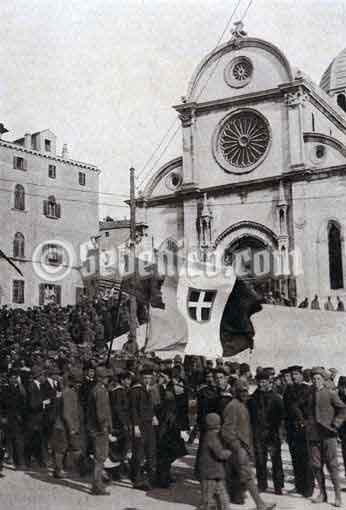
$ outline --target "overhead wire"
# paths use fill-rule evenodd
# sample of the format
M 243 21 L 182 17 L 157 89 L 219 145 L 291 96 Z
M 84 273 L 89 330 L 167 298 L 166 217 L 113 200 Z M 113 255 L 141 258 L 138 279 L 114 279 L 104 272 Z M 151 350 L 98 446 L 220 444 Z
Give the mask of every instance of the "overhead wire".
M 239 205 L 251 205 L 266 204 L 275 202 L 278 199 L 272 198 L 273 199 L 261 200 L 246 200 L 242 203 L 213 202 L 211 203 L 211 207 L 239 207 Z M 333 199 L 346 198 L 346 193 L 345 192 L 338 194 L 331 194 L 305 195 L 291 198 L 292 202 L 306 200 L 314 200 Z M 114 207 L 122 207 L 128 209 L 128 205 L 120 204 L 97 203 L 86 200 L 65 198 L 66 197 L 58 197 L 58 200 L 62 202 L 73 202 L 86 204 L 99 205 Z M 29 192 L 25 192 L 25 196 L 37 197 L 47 199 L 47 195 L 34 194 Z M 169 207 L 169 203 L 164 205 L 154 205 L 151 207 L 158 209 L 158 208 L 165 209 Z M 0 188 L 0 192 L 6 192 L 14 195 L 14 190 L 4 188 Z M 196 205 L 194 204 L 185 204 L 185 207 L 195 209 Z M 319 183 L 321 181 L 309 182 L 310 185 Z
M 100 195 L 111 196 L 115 196 L 122 200 L 129 198 L 129 194 L 115 193 L 111 192 L 107 192 L 88 190 L 81 188 L 70 187 L 57 185 L 54 182 L 54 185 L 45 184 L 41 184 L 30 181 L 26 181 L 22 183 L 18 180 L 12 179 L 7 179 L 0 176 L 0 181 L 33 186 L 43 188 L 48 188 L 51 192 L 57 189 L 69 191 L 74 191 L 80 193 L 92 193 Z
M 142 170 L 139 174 L 139 178 L 143 174 L 140 184 L 139 182 L 138 187 L 142 185 L 145 179 L 147 179 L 168 148 L 170 144 L 173 140 L 179 130 L 179 126 L 174 132 L 174 136 L 170 138 L 170 143 L 166 145 L 165 150 L 160 154 L 160 158 L 156 160 L 154 164 L 150 168 L 144 175 Z M 230 26 L 234 16 L 238 9 L 242 1 L 243 0 L 238 0 L 238 1 L 231 14 L 221 35 L 218 40 L 214 49 L 215 50 L 219 45 Z M 162 145 L 163 141 L 177 121 L 177 117 L 170 126 L 168 130 L 161 141 L 159 147 Z M 207 80 L 205 87 L 206 87 L 211 78 L 215 72 L 219 61 L 217 61 L 215 67 L 212 71 Z M 243 18 L 247 14 L 250 4 L 249 4 L 243 14 Z M 197 97 L 197 101 L 202 93 L 203 93 L 204 89 L 202 89 Z M 156 148 L 154 152 L 155 153 L 157 152 Z M 149 158 L 150 161 L 152 158 Z
M 61 202 L 70 202 L 81 203 L 86 205 L 107 206 L 116 208 L 121 207 L 128 209 L 128 205 L 121 203 L 117 204 L 113 204 L 98 202 L 87 200 L 75 199 L 58 196 L 58 201 Z M 37 197 L 45 199 L 47 199 L 52 193 L 48 195 L 44 195 L 32 193 L 25 191 L 25 196 Z M 14 190 L 12 190 L 5 188 L 0 188 L 0 192 L 7 192 L 13 195 L 14 195 Z

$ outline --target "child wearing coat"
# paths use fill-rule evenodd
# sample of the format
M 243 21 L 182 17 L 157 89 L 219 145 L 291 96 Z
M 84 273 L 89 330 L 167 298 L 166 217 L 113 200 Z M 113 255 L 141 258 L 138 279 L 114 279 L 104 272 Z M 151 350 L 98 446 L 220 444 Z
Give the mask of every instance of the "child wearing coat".
M 207 431 L 203 438 L 198 461 L 198 471 L 201 485 L 202 499 L 201 510 L 208 510 L 214 509 L 216 504 L 217 510 L 229 510 L 230 501 L 225 484 L 225 470 L 224 463 L 230 457 L 231 452 L 223 447 L 220 439 L 221 419 L 216 413 L 209 413 L 206 418 L 206 423 Z

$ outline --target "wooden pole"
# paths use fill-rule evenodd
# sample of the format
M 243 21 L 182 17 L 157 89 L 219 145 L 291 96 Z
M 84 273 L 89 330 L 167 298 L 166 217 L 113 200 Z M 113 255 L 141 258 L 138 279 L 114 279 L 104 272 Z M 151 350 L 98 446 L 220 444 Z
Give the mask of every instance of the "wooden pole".
M 130 169 L 130 258 L 134 267 L 134 274 L 132 279 L 134 286 L 137 284 L 137 272 L 136 249 L 136 210 L 135 187 L 135 170 L 132 166 Z M 129 341 L 136 343 L 137 337 L 137 301 L 135 296 L 131 294 L 130 299 L 130 320 L 129 337 Z M 135 291 L 135 288 L 132 290 Z

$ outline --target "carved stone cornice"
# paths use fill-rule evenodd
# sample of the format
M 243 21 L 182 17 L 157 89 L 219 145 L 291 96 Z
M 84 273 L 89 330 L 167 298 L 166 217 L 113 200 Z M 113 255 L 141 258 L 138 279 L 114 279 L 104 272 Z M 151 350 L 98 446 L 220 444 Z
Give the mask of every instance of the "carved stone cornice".
M 308 101 L 309 99 L 309 95 L 305 92 L 301 90 L 298 90 L 294 92 L 289 92 L 285 94 L 285 104 L 289 107 L 304 106 L 304 103 Z
M 229 194 L 238 194 L 243 191 L 249 194 L 254 191 L 277 187 L 282 179 L 283 175 L 278 175 L 269 177 L 248 180 L 236 183 L 225 184 L 214 186 L 210 186 L 202 188 L 195 187 L 192 185 L 190 189 L 186 188 L 181 189 L 173 194 L 156 196 L 147 199 L 145 206 L 152 207 L 166 205 L 173 205 L 181 200 L 187 200 L 195 198 L 199 198 L 202 194 L 207 193 L 209 197 L 223 196 Z M 322 180 L 327 179 L 333 176 L 346 176 L 346 165 L 338 165 L 320 169 L 312 168 L 303 168 L 298 170 L 285 173 L 285 182 L 301 182 L 309 180 Z M 137 200 L 138 204 L 143 203 L 143 200 Z
M 3 147 L 11 149 L 17 152 L 21 152 L 35 156 L 62 163 L 70 165 L 78 166 L 78 167 L 91 170 L 99 174 L 102 172 L 97 166 L 75 160 L 64 158 L 60 156 L 49 153 L 43 153 L 39 151 L 32 149 L 27 148 L 23 146 L 10 142 L 4 140 L 0 140 L 0 147 Z
M 187 110 L 183 112 L 182 112 L 179 114 L 179 118 L 182 124 L 182 127 L 190 127 L 193 123 L 193 115 L 191 110 Z

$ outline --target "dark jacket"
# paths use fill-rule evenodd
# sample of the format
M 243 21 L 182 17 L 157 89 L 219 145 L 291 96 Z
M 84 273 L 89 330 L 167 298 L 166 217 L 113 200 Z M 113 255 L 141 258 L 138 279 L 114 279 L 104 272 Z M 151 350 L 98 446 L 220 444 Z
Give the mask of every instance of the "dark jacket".
M 197 394 L 197 423 L 200 429 L 205 429 L 205 422 L 207 414 L 212 413 L 218 413 L 218 404 L 219 402 L 217 388 L 213 386 L 203 385 L 199 390 Z
M 254 436 L 254 440 L 273 442 L 280 439 L 280 429 L 284 416 L 284 405 L 281 397 L 273 391 L 262 392 L 257 389 L 251 396 L 248 402 L 248 406 L 249 410 L 251 423 Z
M 91 434 L 107 434 L 111 432 L 112 428 L 112 422 L 110 404 L 108 391 L 106 389 L 101 383 L 97 383 L 92 389 L 89 395 L 88 405 L 87 426 Z
M 176 384 L 172 381 L 168 383 L 168 389 L 173 393 L 175 397 L 176 409 L 176 423 L 180 430 L 189 430 L 189 400 L 188 389 L 185 384 L 183 379 L 179 379 Z
M 124 427 L 129 427 L 130 423 L 130 405 L 128 393 L 125 387 L 119 384 L 110 390 L 110 400 L 112 416 L 113 424 L 113 428 L 116 430 L 120 429 Z
M 151 423 L 155 414 L 155 409 L 153 395 L 151 390 L 147 391 L 145 387 L 142 384 L 138 383 L 132 386 L 130 390 L 130 403 L 131 421 L 133 426 L 139 426 L 143 423 Z
M 27 409 L 28 415 L 27 422 L 27 426 L 29 430 L 38 430 L 42 429 L 43 423 L 43 405 L 44 395 L 41 384 L 39 388 L 34 380 L 28 385 L 27 398 Z
M 7 434 L 10 436 L 23 432 L 26 420 L 26 414 L 27 410 L 26 405 L 26 392 L 24 388 L 20 383 L 15 386 L 7 386 L 3 391 L 1 396 L 4 416 L 6 417 L 6 426 Z
M 49 402 L 49 403 L 44 404 L 43 421 L 43 425 L 48 429 L 52 427 L 55 421 L 57 412 L 56 407 L 57 394 L 60 389 L 56 381 L 51 380 L 51 382 L 47 380 L 41 385 L 43 396 L 43 400 Z
M 225 479 L 225 472 L 224 463 L 230 455 L 230 451 L 225 449 L 222 444 L 220 438 L 219 430 L 207 430 L 202 441 L 198 462 L 197 470 L 199 474 L 199 478 L 202 480 L 220 480 Z

